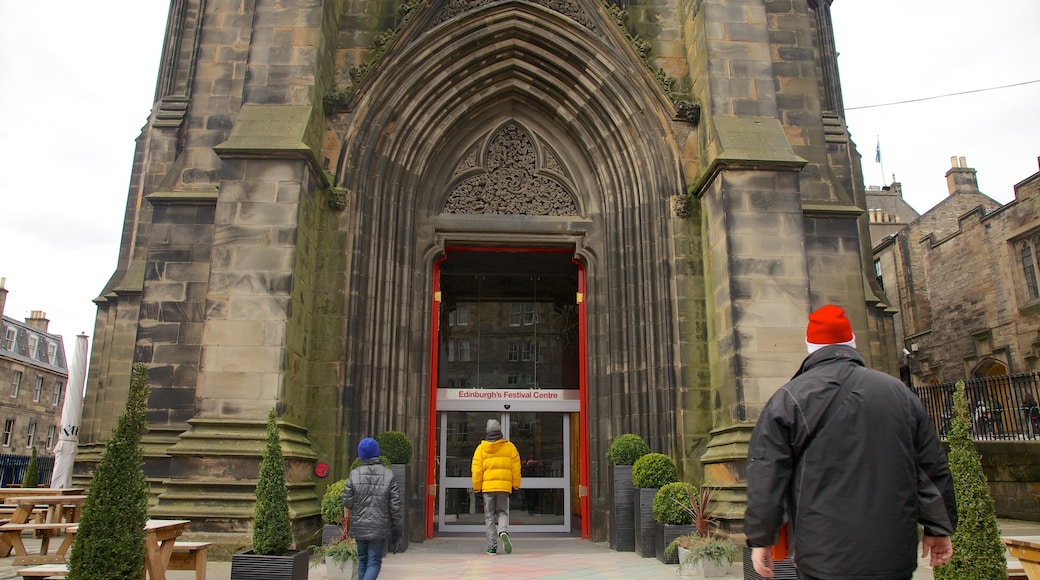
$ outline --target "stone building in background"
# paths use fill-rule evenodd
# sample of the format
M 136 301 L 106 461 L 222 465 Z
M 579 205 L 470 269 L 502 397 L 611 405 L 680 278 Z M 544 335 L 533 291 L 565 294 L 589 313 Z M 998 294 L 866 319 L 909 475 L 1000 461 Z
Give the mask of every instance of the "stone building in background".
M 962 158 L 954 158 L 946 176 L 950 196 L 896 233 L 874 240 L 874 258 L 885 293 L 898 312 L 894 318 L 897 339 L 901 341 L 903 375 L 915 385 L 944 383 L 964 379 L 1039 371 L 1040 367 L 1040 292 L 1038 284 L 1040 245 L 1040 172 L 1015 185 L 1015 199 L 1004 206 L 977 190 L 976 171 Z
M 122 409 L 133 362 L 151 368 L 146 470 L 155 495 L 152 515 L 193 519 L 192 530 L 239 546 L 249 530 L 256 473 L 268 409 L 278 408 L 297 537 L 318 528 L 318 497 L 327 482 L 345 476 L 359 438 L 392 429 L 406 432 L 415 444 L 405 491 L 413 541 L 446 531 L 479 531 L 477 499 L 467 492 L 468 459 L 488 417 L 500 419 L 507 435 L 525 442 L 525 495 L 511 525 L 534 531 L 575 531 L 601 542 L 611 526 L 606 451 L 614 436 L 634 432 L 678 461 L 685 480 L 719 487 L 727 525 L 740 529 L 746 442 L 760 407 L 802 362 L 807 314 L 827 302 L 847 309 L 868 364 L 897 373 L 890 309 L 876 296 L 859 157 L 845 126 L 828 0 L 708 0 L 611 5 L 594 1 L 335 1 L 234 3 L 173 0 L 153 111 L 136 150 L 117 269 L 99 296 L 77 468 L 86 479 Z M 318 463 L 331 466 L 326 481 L 314 475 Z
M 48 456 L 57 442 L 66 385 L 68 380 L 68 368 L 62 337 L 48 332 L 49 321 L 43 311 L 32 311 L 23 323 L 4 314 L 8 291 L 5 287 L 5 277 L 0 279 L 0 359 L 0 454 L 30 456 L 34 447 L 39 457 Z

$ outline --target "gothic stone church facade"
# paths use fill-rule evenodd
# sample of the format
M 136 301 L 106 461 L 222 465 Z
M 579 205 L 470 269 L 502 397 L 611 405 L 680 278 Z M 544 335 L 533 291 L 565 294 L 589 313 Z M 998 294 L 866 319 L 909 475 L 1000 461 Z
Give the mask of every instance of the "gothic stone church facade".
M 411 540 L 482 528 L 480 498 L 469 491 L 468 462 L 489 418 L 497 418 L 524 458 L 524 491 L 514 496 L 513 529 L 578 533 L 598 542 L 610 535 L 609 442 L 632 432 L 677 461 L 685 481 L 716 485 L 730 529 L 740 531 L 746 442 L 761 404 L 792 375 L 803 357 L 807 313 L 829 301 L 846 307 L 869 365 L 894 372 L 890 314 L 865 275 L 871 257 L 858 155 L 844 124 L 828 0 L 652 0 L 631 4 L 550 0 L 172 0 L 153 112 L 137 144 L 117 269 L 99 297 L 77 472 L 84 484 L 123 408 L 134 362 L 150 367 L 149 429 L 144 445 L 155 516 L 192 519 L 192 530 L 247 545 L 265 418 L 278 409 L 296 538 L 303 539 L 319 527 L 319 498 L 326 484 L 346 476 L 360 438 L 392 430 L 407 433 L 415 446 L 404 487 Z

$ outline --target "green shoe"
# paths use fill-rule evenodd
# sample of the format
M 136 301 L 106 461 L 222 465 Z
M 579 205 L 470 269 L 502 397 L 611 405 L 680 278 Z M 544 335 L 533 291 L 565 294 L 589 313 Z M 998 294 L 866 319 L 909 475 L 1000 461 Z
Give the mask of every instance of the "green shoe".
M 496 548 L 487 548 L 486 552 L 488 556 L 489 555 L 492 556 L 496 555 Z
M 512 546 L 507 532 L 502 532 L 500 535 L 500 540 L 506 554 L 510 554 L 512 551 Z

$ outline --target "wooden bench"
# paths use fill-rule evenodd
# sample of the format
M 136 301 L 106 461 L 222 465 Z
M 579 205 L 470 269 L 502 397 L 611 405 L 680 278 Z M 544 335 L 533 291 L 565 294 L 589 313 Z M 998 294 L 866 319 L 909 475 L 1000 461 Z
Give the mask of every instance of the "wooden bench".
M 78 525 L 68 523 L 16 524 L 8 523 L 0 527 L 0 538 L 13 549 L 14 553 L 13 565 L 17 566 L 43 564 L 62 563 L 66 561 L 65 555 L 72 542 L 72 535 L 68 533 L 55 554 L 48 554 L 50 534 L 76 527 Z M 20 535 L 25 531 L 42 532 L 39 555 L 29 555 Z
M 61 578 L 65 578 L 68 573 L 68 568 L 66 564 L 44 564 L 18 570 L 18 574 L 25 580 L 36 579 Z
M 1017 559 L 1013 558 L 1007 558 L 1007 564 L 1008 580 L 1028 580 L 1028 576 L 1025 572 L 1023 567 Z
M 175 542 L 167 570 L 194 570 L 196 580 L 205 580 L 206 576 L 207 556 L 207 552 L 212 543 L 210 542 L 193 542 L 176 540 Z
M 173 550 L 167 570 L 194 570 L 196 580 L 206 580 L 206 575 L 207 552 L 211 542 L 186 542 L 176 541 Z M 63 578 L 68 574 L 67 564 L 54 563 L 38 565 L 18 570 L 18 574 L 27 580 L 32 579 Z

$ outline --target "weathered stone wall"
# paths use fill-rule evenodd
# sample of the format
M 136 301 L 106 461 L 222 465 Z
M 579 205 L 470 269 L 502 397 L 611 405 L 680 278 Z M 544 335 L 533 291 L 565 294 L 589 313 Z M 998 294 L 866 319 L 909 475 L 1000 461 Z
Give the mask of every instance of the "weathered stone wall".
M 1040 463 L 1036 459 L 1040 453 L 1040 443 L 1032 442 L 988 441 L 978 441 L 975 445 L 981 456 L 983 467 L 995 505 L 998 517 L 1035 521 L 1040 521 Z

